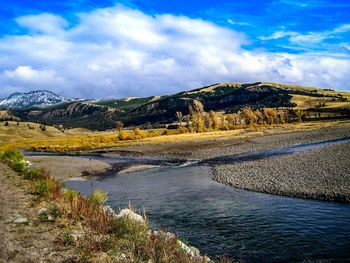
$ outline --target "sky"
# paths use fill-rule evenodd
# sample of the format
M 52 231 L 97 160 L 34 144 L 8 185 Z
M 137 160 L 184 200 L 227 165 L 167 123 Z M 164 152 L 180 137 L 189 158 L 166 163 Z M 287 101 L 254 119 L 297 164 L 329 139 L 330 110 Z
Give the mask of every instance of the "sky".
M 246 82 L 269 81 L 350 91 L 350 0 L 316 0 L 230 0 L 189 0 L 185 1 L 165 0 L 75 0 L 46 1 L 26 0 L 0 1 L 0 98 L 15 92 L 24 92 L 41 89 L 45 89 L 67 97 L 92 98 L 114 98 L 164 95 L 222 82 Z

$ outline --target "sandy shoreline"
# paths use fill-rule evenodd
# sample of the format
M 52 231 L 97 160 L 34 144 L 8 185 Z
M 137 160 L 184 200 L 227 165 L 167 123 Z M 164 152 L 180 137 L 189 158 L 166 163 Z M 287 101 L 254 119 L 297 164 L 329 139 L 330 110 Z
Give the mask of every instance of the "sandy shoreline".
M 68 156 L 26 156 L 26 159 L 30 161 L 33 165 L 31 166 L 36 169 L 40 169 L 42 168 L 46 170 L 60 182 L 73 178 L 77 178 L 87 174 L 91 175 L 105 172 L 107 170 L 111 169 L 111 165 L 105 162 L 93 159 L 87 158 Z

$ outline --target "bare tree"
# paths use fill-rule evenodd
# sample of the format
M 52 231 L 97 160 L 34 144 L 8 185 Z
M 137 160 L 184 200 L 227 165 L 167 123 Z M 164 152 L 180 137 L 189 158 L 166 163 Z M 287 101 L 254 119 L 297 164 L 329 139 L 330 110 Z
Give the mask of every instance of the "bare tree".
M 175 114 L 175 116 L 177 119 L 181 128 L 182 125 L 182 122 L 184 118 L 183 114 L 181 113 L 183 112 L 177 111 Z
M 116 124 L 116 129 L 119 133 L 122 129 L 123 130 L 124 125 L 122 121 L 117 121 Z
M 204 128 L 204 121 L 203 117 L 204 107 L 202 103 L 198 100 L 195 99 L 191 105 L 189 107 L 190 116 L 193 128 L 198 132 L 202 131 Z

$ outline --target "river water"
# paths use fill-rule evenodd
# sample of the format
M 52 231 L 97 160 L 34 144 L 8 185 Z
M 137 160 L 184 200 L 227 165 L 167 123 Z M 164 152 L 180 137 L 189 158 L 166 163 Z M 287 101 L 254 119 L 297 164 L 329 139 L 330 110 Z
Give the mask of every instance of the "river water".
M 84 181 L 67 181 L 65 186 L 79 190 L 84 194 L 90 194 L 94 189 L 99 188 L 108 192 L 109 196 L 108 204 L 117 209 L 126 207 L 129 201 L 140 210 L 145 209 L 152 228 L 157 229 L 165 227 L 169 230 L 174 230 L 179 236 L 198 248 L 203 252 L 214 258 L 219 255 L 226 255 L 234 259 L 242 259 L 247 262 L 350 262 L 350 205 L 339 203 L 278 196 L 235 189 L 216 182 L 211 179 L 212 175 L 210 166 L 192 165 L 184 166 L 178 165 L 165 167 L 127 174 L 116 174 Z M 125 158 L 113 157 L 115 162 L 122 162 Z M 110 161 L 112 158 L 96 157 Z

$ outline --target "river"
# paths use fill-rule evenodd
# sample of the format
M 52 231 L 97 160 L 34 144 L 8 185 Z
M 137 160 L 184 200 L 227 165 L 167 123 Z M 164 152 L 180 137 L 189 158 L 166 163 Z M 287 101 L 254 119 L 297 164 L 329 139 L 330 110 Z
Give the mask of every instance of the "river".
M 173 165 L 144 171 L 125 174 L 111 174 L 107 176 L 84 181 L 66 181 L 65 186 L 78 190 L 87 195 L 97 188 L 107 191 L 109 196 L 108 204 L 117 209 L 126 207 L 129 201 L 140 210 L 145 209 L 152 228 L 157 229 L 164 227 L 171 231 L 175 231 L 179 236 L 198 248 L 204 253 L 214 258 L 219 255 L 226 255 L 234 259 L 242 259 L 246 262 L 341 262 L 350 261 L 350 205 L 341 203 L 311 200 L 244 191 L 227 186 L 213 181 L 211 167 L 204 165 Z M 93 157 L 111 162 L 124 162 L 126 157 Z M 134 158 L 135 162 L 140 162 L 140 158 L 134 157 L 127 157 L 128 162 Z M 300 150 L 306 150 L 310 146 L 300 145 Z M 319 147 L 325 147 L 322 143 Z

